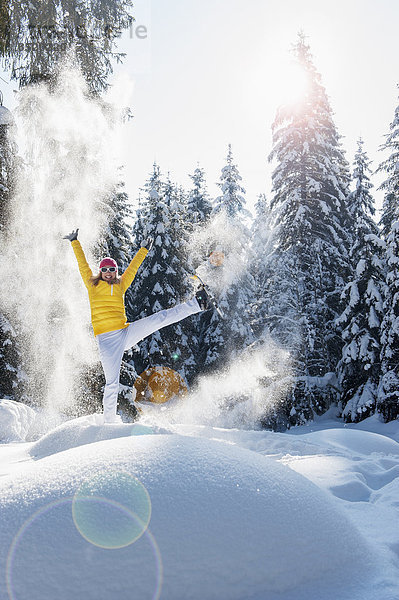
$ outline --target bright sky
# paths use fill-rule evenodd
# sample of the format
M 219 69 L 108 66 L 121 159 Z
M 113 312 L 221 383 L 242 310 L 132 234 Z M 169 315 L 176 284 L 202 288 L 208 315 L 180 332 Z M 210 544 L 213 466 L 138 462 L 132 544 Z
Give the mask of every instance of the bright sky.
M 180 184 L 188 187 L 191 182 L 187 174 L 192 173 L 198 162 L 206 169 L 209 192 L 216 195 L 220 169 L 224 166 L 228 143 L 232 143 L 233 153 L 240 170 L 250 208 L 261 191 L 270 196 L 271 170 L 267 157 L 271 149 L 271 127 L 277 107 L 290 94 L 289 65 L 291 44 L 295 42 L 300 28 L 307 35 L 315 63 L 330 98 L 339 132 L 343 135 L 348 160 L 352 163 L 358 137 L 364 137 L 365 147 L 375 168 L 384 155 L 377 150 L 387 132 L 398 102 L 399 56 L 397 49 L 397 30 L 399 19 L 399 1 L 388 0 L 262 0 L 152 0 L 150 18 L 148 9 L 150 0 L 137 0 L 138 14 L 137 25 L 149 19 L 147 40 L 127 37 L 123 45 L 128 54 L 125 65 L 116 69 L 134 77 L 134 91 L 131 104 L 135 117 L 128 127 L 127 180 L 129 190 L 134 197 L 150 171 L 154 160 Z M 135 62 L 133 54 L 141 43 L 147 45 Z M 379 176 L 372 181 L 377 185 L 381 180 Z M 375 195 L 380 203 L 382 196 L 379 192 Z
M 137 25 L 147 27 L 147 38 L 143 39 L 143 29 L 127 33 L 121 41 L 121 48 L 128 53 L 124 64 L 115 66 L 115 77 L 123 79 L 127 97 L 133 81 L 134 87 L 129 103 L 135 116 L 127 126 L 122 153 L 126 167 L 127 190 L 133 201 L 157 160 L 163 173 L 170 172 L 172 180 L 188 188 L 191 183 L 187 173 L 192 173 L 198 163 L 205 168 L 209 191 L 213 196 L 218 193 L 217 183 L 230 143 L 247 191 L 248 208 L 252 208 L 258 194 L 263 191 L 270 197 L 272 167 L 266 162 L 271 146 L 271 127 L 278 104 L 290 98 L 294 85 L 289 72 L 290 48 L 301 28 L 307 36 L 315 63 L 330 98 L 339 132 L 343 135 L 348 160 L 352 163 L 358 137 L 363 137 L 368 154 L 375 168 L 384 156 L 377 150 L 387 132 L 398 102 L 399 56 L 397 49 L 397 30 L 399 19 L 399 2 L 393 0 L 246 0 L 135 0 Z M 375 177 L 372 182 L 378 184 L 382 177 Z M 381 203 L 381 191 L 374 194 Z M 7 85 L 6 104 L 10 89 Z

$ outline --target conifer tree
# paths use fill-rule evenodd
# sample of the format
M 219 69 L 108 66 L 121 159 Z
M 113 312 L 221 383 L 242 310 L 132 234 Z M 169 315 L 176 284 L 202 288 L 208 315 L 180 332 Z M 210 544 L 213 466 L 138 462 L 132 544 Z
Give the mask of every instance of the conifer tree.
M 16 149 L 9 136 L 9 128 L 13 122 L 13 118 L 10 111 L 2 105 L 2 96 L 0 91 L 0 234 L 5 236 L 9 220 L 10 202 L 10 197 L 14 185 L 15 173 L 17 167 L 16 160 Z
M 342 293 L 342 298 L 345 302 L 345 309 L 336 322 L 342 330 L 342 335 L 345 343 L 338 368 L 344 419 L 348 421 L 356 422 L 370 415 L 376 409 L 377 391 L 380 374 L 380 331 L 383 315 L 384 271 L 384 244 L 379 235 L 379 229 L 373 218 L 375 214 L 374 202 L 371 192 L 373 186 L 370 180 L 370 162 L 363 148 L 363 142 L 359 139 L 357 152 L 355 157 L 353 178 L 356 188 L 348 195 L 348 207 L 354 222 L 353 243 L 350 252 L 350 256 L 353 267 L 353 272 Z
M 192 188 L 189 193 L 187 205 L 187 211 L 188 215 L 187 220 L 188 225 L 191 229 L 195 226 L 205 224 L 209 219 L 212 210 L 212 206 L 206 187 L 205 174 L 204 170 L 198 166 L 192 175 L 189 175 L 193 183 Z
M 210 217 L 212 212 L 212 203 L 207 190 L 204 169 L 199 166 L 189 176 L 192 181 L 192 186 L 188 193 L 187 204 L 187 216 L 185 225 L 185 229 L 187 238 L 187 268 L 192 275 L 201 264 L 204 258 L 202 253 L 203 247 L 198 246 L 198 237 L 202 235 L 210 221 Z M 211 317 L 211 311 L 205 311 L 193 316 L 190 320 L 191 328 L 190 334 L 191 336 L 190 343 L 193 353 L 194 361 L 191 367 L 188 371 L 188 378 L 190 383 L 201 370 L 206 357 L 206 346 L 204 338 L 208 330 Z
M 7 397 L 18 401 L 22 388 L 23 375 L 22 358 L 19 349 L 19 343 L 17 333 L 12 324 L 12 315 L 4 314 L 0 305 L 0 397 Z M 0 101 L 0 240 L 3 244 L 6 237 L 9 220 L 10 204 L 10 198 L 13 190 L 15 174 L 17 167 L 16 150 L 9 136 L 9 128 L 12 123 L 12 117 L 10 111 L 2 106 Z
M 270 330 L 274 337 L 293 353 L 294 369 L 297 377 L 293 392 L 295 415 L 292 419 L 293 423 L 301 422 L 327 409 L 335 396 L 330 387 L 326 388 L 324 376 L 334 371 L 341 354 L 342 341 L 335 329 L 335 320 L 340 310 L 340 294 L 350 266 L 349 256 L 351 217 L 346 205 L 348 192 L 349 170 L 334 122 L 331 108 L 319 74 L 315 69 L 309 47 L 304 37 L 301 33 L 294 47 L 294 58 L 308 81 L 303 97 L 297 104 L 284 106 L 279 109 L 273 127 L 273 149 L 269 158 L 278 161 L 273 174 L 273 196 L 271 202 L 273 225 L 276 229 L 276 247 L 271 267 L 275 274 L 268 293 L 274 304 L 270 318 Z
M 397 212 L 399 193 L 399 172 L 398 168 L 399 160 L 399 104 L 395 110 L 393 121 L 390 125 L 390 133 L 386 135 L 386 142 L 381 146 L 380 150 L 389 152 L 388 158 L 382 161 L 376 172 L 388 174 L 386 178 L 380 186 L 380 189 L 384 191 L 383 209 L 380 224 L 383 236 L 386 240 L 391 231 L 393 223 L 397 219 L 398 211 Z
M 151 237 L 155 240 L 153 249 L 146 259 L 133 291 L 134 304 L 136 308 L 134 319 L 142 318 L 161 310 L 169 308 L 187 299 L 190 294 L 190 290 L 184 257 L 184 248 L 181 244 L 181 235 L 184 228 L 184 218 L 185 208 L 181 203 L 179 193 L 170 181 L 165 183 L 162 179 L 159 166 L 154 164 L 153 172 L 144 189 L 145 197 L 141 203 L 134 228 L 135 240 Z M 190 344 L 190 337 L 187 332 L 191 325 L 183 321 L 154 333 L 139 344 L 140 352 L 134 357 L 138 372 L 154 365 L 165 365 L 176 369 L 185 377 L 190 370 L 194 360 Z
M 22 356 L 19 347 L 19 340 L 17 334 L 8 318 L 3 314 L 0 313 L 0 398 L 9 398 L 15 400 L 20 400 L 23 392 L 23 384 L 26 377 L 24 373 Z
M 109 256 L 116 260 L 119 272 L 123 272 L 130 262 L 133 256 L 132 238 L 132 234 L 127 225 L 128 220 L 131 219 L 133 212 L 129 203 L 128 195 L 124 190 L 124 184 L 120 183 L 115 191 L 112 195 L 106 208 L 107 212 L 107 222 L 102 234 L 96 253 L 97 257 Z
M 399 416 L 399 213 L 396 220 L 392 222 L 391 230 L 386 240 L 386 255 L 387 265 L 386 292 L 384 300 L 384 318 L 382 324 L 381 343 L 382 347 L 381 354 L 381 367 L 382 375 L 378 391 L 377 408 L 386 422 L 395 419 Z
M 395 111 L 394 118 L 390 126 L 390 132 L 386 137 L 386 141 L 381 149 L 389 152 L 388 158 L 381 163 L 378 170 L 387 174 L 387 177 L 381 186 L 385 193 L 381 223 L 383 236 L 386 243 L 386 261 L 387 265 L 386 290 L 384 301 L 384 318 L 382 323 L 381 342 L 382 346 L 381 355 L 381 367 L 382 375 L 379 386 L 377 408 L 386 422 L 399 416 L 399 105 Z
M 127 194 L 124 190 L 124 183 L 121 182 L 113 193 L 106 207 L 107 215 L 107 222 L 96 250 L 96 255 L 99 259 L 105 256 L 110 256 L 117 262 L 120 275 L 126 269 L 133 257 L 141 245 L 133 244 L 133 234 L 131 228 L 128 224 L 132 219 L 133 215 L 133 211 Z M 131 288 L 126 291 L 125 300 L 126 314 L 129 322 L 135 309 L 132 307 Z
M 133 18 L 130 12 L 132 5 L 131 0 L 119 0 L 112 2 L 96 2 L 92 0 L 56 0 L 43 2 L 39 0 L 7 0 L 2 3 L 0 13 L 0 51 L 4 68 L 11 72 L 11 77 L 19 81 L 21 86 L 45 80 L 50 80 L 57 65 L 67 52 L 73 49 L 78 63 L 93 93 L 99 93 L 107 87 L 107 78 L 112 71 L 112 60 L 120 61 L 124 55 L 116 50 L 116 40 L 131 23 Z
M 173 249 L 170 258 L 170 263 L 166 272 L 168 283 L 172 290 L 172 305 L 185 300 L 193 295 L 193 289 L 189 279 L 193 271 L 193 262 L 188 253 L 187 242 L 191 226 L 187 195 L 184 189 L 173 184 L 168 176 L 164 191 L 166 201 L 170 210 L 170 219 L 169 232 L 171 237 Z M 190 383 L 195 375 L 197 368 L 196 358 L 198 350 L 197 321 L 196 315 L 177 323 L 170 328 L 178 342 L 174 351 L 171 355 L 172 361 L 169 366 L 173 366 Z
M 244 208 L 245 200 L 244 196 L 245 190 L 241 185 L 242 178 L 238 170 L 237 165 L 234 165 L 231 144 L 229 144 L 226 162 L 227 162 L 226 166 L 222 168 L 220 180 L 217 184 L 221 191 L 221 195 L 216 198 L 214 211 L 217 212 L 224 210 L 228 216 L 234 218 L 239 214 L 244 214 L 247 212 Z
M 219 231 L 221 246 L 226 255 L 226 262 L 219 269 L 218 301 L 226 316 L 226 320 L 221 320 L 217 313 L 213 313 L 210 318 L 210 322 L 204 336 L 204 367 L 213 369 L 218 368 L 231 358 L 238 354 L 254 341 L 251 325 L 251 307 L 254 301 L 254 283 L 252 275 L 244 266 L 247 261 L 250 233 L 244 222 L 249 212 L 245 209 L 245 190 L 240 183 L 242 179 L 236 166 L 233 162 L 231 145 L 228 146 L 227 165 L 222 169 L 220 181 L 218 185 L 223 193 L 216 200 L 213 218 L 221 218 L 220 227 L 224 229 Z M 230 270 L 231 274 L 226 272 Z
M 252 325 L 256 339 L 260 338 L 264 332 L 266 327 L 269 308 L 267 301 L 267 292 L 273 273 L 271 269 L 271 257 L 273 253 L 273 236 L 271 226 L 270 206 L 265 194 L 259 194 L 255 209 L 255 218 L 251 228 L 252 250 L 252 254 L 250 262 L 250 269 L 254 279 L 255 285 L 255 302 L 253 306 L 252 319 Z

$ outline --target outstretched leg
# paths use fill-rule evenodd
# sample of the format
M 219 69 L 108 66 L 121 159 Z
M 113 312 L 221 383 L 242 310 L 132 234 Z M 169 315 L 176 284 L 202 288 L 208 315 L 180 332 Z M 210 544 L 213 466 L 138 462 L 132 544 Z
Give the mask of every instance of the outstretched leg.
M 124 329 L 125 336 L 124 350 L 127 350 L 142 340 L 156 331 L 167 326 L 180 321 L 189 316 L 201 312 L 199 305 L 195 297 L 190 300 L 171 308 L 160 311 L 130 324 L 128 328 Z
M 117 403 L 119 387 L 120 370 L 124 348 L 124 334 L 125 330 L 117 330 L 98 335 L 98 340 L 100 356 L 106 380 L 103 397 L 103 401 L 104 423 L 111 423 L 116 420 L 117 408 Z

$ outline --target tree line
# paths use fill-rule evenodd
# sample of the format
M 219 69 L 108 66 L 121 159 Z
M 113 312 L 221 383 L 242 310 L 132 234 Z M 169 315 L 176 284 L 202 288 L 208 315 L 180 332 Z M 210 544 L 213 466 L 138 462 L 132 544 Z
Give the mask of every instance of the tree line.
M 389 155 L 377 169 L 385 174 L 383 210 L 379 224 L 375 219 L 371 165 L 361 139 L 351 168 L 347 161 L 328 98 L 304 37 L 300 34 L 292 53 L 307 77 L 307 87 L 302 101 L 279 108 L 273 126 L 273 145 L 269 160 L 274 162 L 271 197 L 259 194 L 254 218 L 249 219 L 242 180 L 230 146 L 219 182 L 220 196 L 209 198 L 204 171 L 199 165 L 191 174 L 192 186 L 188 191 L 169 180 L 155 163 L 141 193 L 135 215 L 122 184 L 110 201 L 110 219 L 99 249 L 114 257 L 123 269 L 130 262 L 132 248 L 148 235 L 156 242 L 126 298 L 128 319 L 133 320 L 170 306 L 192 294 L 190 274 L 204 267 L 227 319 L 221 320 L 216 313 L 206 312 L 173 328 L 164 329 L 143 341 L 135 351 L 125 356 L 122 378 L 122 396 L 126 399 L 135 376 L 152 364 L 175 367 L 192 386 L 200 375 L 220 370 L 250 348 L 263 347 L 269 339 L 291 355 L 291 387 L 279 403 L 264 413 L 263 426 L 279 429 L 303 423 L 337 405 L 345 421 L 356 422 L 378 412 L 385 421 L 397 418 L 399 411 L 399 272 L 398 164 L 399 106 L 382 147 Z M 17 331 L 6 315 L 0 315 L 0 395 L 20 399 L 23 393 Z M 12 192 L 15 152 L 7 137 L 7 123 L 0 125 L 0 195 L 3 232 L 7 226 L 7 208 Z M 101 76 L 93 86 L 93 71 L 87 81 L 94 95 L 104 88 L 110 63 L 103 63 Z M 226 261 L 220 267 L 210 268 L 207 259 L 215 248 L 223 253 Z M 23 85 L 36 81 L 25 64 L 20 80 Z M 101 388 L 95 381 L 89 391 L 96 398 L 100 398 Z M 8 42 L 2 52 L 9 64 L 12 48 Z M 83 73 L 91 69 L 80 62 Z M 133 233 L 129 223 L 134 218 Z

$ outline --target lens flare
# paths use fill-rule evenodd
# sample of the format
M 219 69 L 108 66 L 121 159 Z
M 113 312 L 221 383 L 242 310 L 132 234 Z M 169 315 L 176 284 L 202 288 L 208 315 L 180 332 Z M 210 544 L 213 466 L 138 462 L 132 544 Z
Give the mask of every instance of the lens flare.
M 9 548 L 6 565 L 6 586 L 9 600 L 29 600 L 32 596 L 31 581 L 41 572 L 41 589 L 36 591 L 44 597 L 50 597 L 54 589 L 63 589 L 63 597 L 73 600 L 79 596 L 84 578 L 93 580 L 98 600 L 109 600 L 108 590 L 104 587 L 104 594 L 99 581 L 106 571 L 105 578 L 109 577 L 109 569 L 117 583 L 127 591 L 134 585 L 135 574 L 134 569 L 136 564 L 141 564 L 144 554 L 148 581 L 140 588 L 145 590 L 140 600 L 159 600 L 162 591 L 163 575 L 163 563 L 157 542 L 147 526 L 140 543 L 131 545 L 119 551 L 124 553 L 121 557 L 128 562 L 132 569 L 123 569 L 114 573 L 114 554 L 104 554 L 103 548 L 91 546 L 93 552 L 87 555 L 87 541 L 77 532 L 72 520 L 71 509 L 73 498 L 68 497 L 51 502 L 34 512 L 22 525 L 16 534 Z M 66 563 L 70 568 L 65 568 Z
M 82 484 L 73 499 L 72 508 L 72 513 L 75 525 L 82 536 L 93 545 L 109 549 L 123 548 L 137 541 L 147 529 L 151 516 L 151 501 L 148 492 L 144 486 L 138 479 L 127 473 L 121 472 L 98 474 Z

